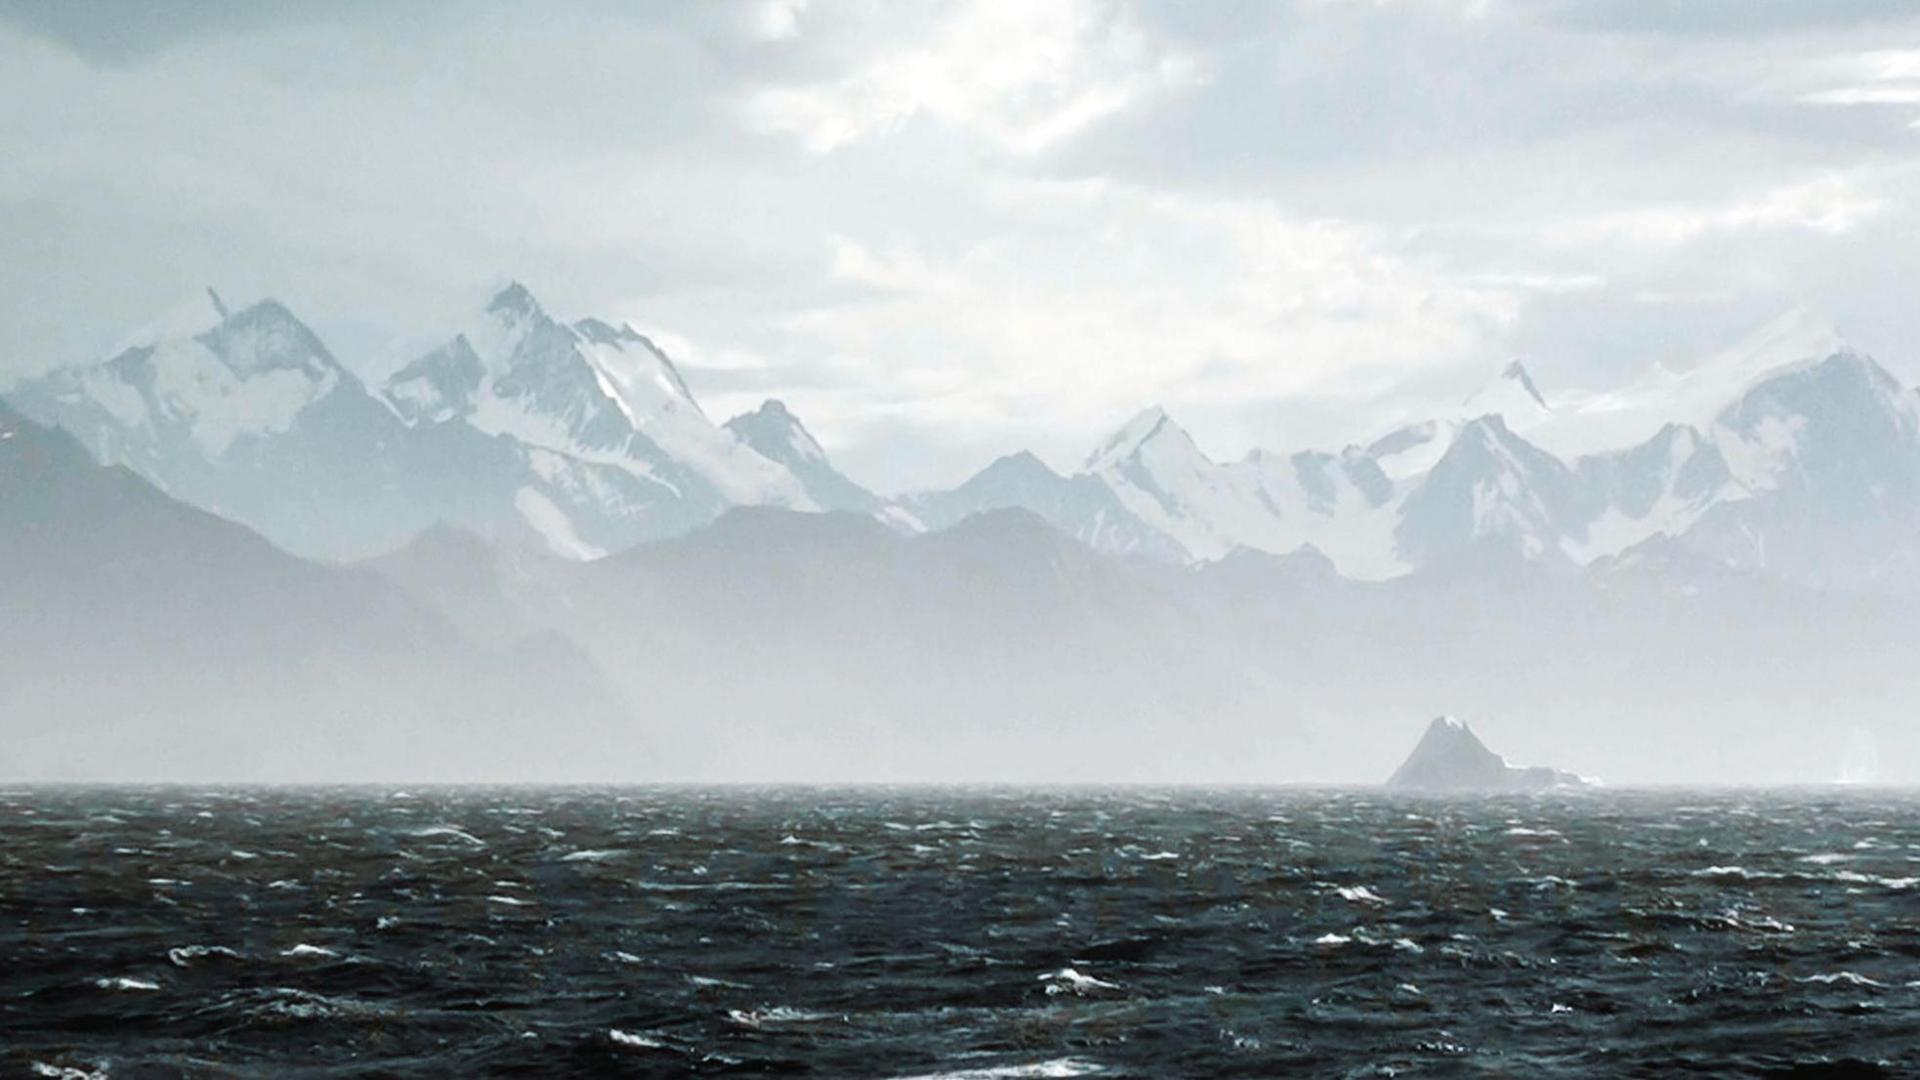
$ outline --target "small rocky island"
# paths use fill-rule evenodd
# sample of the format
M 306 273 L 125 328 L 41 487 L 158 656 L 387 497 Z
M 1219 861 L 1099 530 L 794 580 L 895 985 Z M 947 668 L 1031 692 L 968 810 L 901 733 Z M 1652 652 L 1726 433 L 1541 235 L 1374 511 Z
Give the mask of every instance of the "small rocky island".
M 1515 767 L 1483 744 L 1463 722 L 1449 715 L 1434 719 L 1408 758 L 1385 784 L 1390 789 L 1413 791 L 1498 793 L 1586 787 L 1592 783 L 1574 774 L 1546 767 Z

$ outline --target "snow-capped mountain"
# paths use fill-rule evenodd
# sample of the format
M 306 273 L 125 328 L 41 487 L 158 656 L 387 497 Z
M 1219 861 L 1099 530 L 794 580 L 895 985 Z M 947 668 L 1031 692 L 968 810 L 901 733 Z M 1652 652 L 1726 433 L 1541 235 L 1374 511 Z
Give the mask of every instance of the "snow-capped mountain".
M 552 634 L 478 645 L 438 611 L 365 569 L 316 564 L 294 557 L 238 524 L 170 498 L 125 468 L 102 467 L 66 432 L 38 427 L 0 403 L 0 624 L 0 716 L 6 719 L 5 767 L 15 775 L 266 780 L 387 776 L 580 775 L 579 763 L 624 762 L 627 773 L 645 762 L 644 742 L 625 703 L 579 650 Z
M 826 452 L 796 416 L 780 400 L 770 399 L 753 412 L 741 414 L 726 422 L 725 429 L 743 444 L 764 458 L 784 467 L 800 484 L 808 499 L 819 509 L 869 513 L 881 509 L 881 499 L 834 469 Z
M 706 416 L 670 359 L 654 343 L 631 328 L 588 318 L 569 324 L 551 318 L 527 288 L 514 282 L 495 294 L 482 310 L 444 344 L 390 376 L 383 391 L 394 410 L 429 438 L 442 431 L 477 432 L 512 446 L 525 463 L 509 497 L 517 517 L 557 553 L 582 559 L 695 528 L 735 505 L 774 505 L 806 510 L 818 508 L 797 476 Z
M 1372 441 L 1364 452 L 1380 466 L 1383 472 L 1397 480 L 1422 475 L 1434 467 L 1461 433 L 1472 422 L 1486 415 L 1499 415 L 1510 430 L 1525 433 L 1542 428 L 1556 419 L 1556 415 L 1522 363 L 1516 360 L 1507 365 L 1496 378 L 1464 397 L 1456 406 L 1432 417 L 1402 426 Z
M 1024 509 L 1097 551 L 1123 556 L 1137 556 L 1175 563 L 1186 562 L 1187 553 L 1175 540 L 1128 509 L 1107 483 L 1092 475 L 1061 476 L 1030 452 L 1025 451 L 998 459 L 953 490 L 912 496 L 902 501 L 902 507 L 928 530 L 945 529 L 973 515 L 1003 509 Z
M 171 495 L 255 528 L 292 552 L 335 559 L 391 549 L 438 522 L 581 559 L 696 530 L 736 506 L 857 512 L 906 532 L 941 531 L 978 512 L 1020 508 L 1103 553 L 1178 564 L 1220 560 L 1238 551 L 1320 553 L 1347 579 L 1382 580 L 1490 553 L 1563 567 L 1590 565 L 1664 538 L 1703 558 L 1822 587 L 1920 588 L 1920 398 L 1818 320 L 1796 311 L 1684 371 L 1658 367 L 1629 386 L 1604 392 L 1547 391 L 1516 361 L 1454 404 L 1360 446 L 1214 459 L 1161 407 L 1143 410 L 1100 444 L 1077 473 L 1063 476 L 1029 453 L 1006 455 L 954 489 L 883 499 L 838 472 L 814 434 L 779 400 L 716 425 L 663 350 L 632 327 L 592 318 L 561 322 L 516 282 L 448 328 L 444 341 L 372 390 L 285 306 L 269 299 L 232 311 L 214 293 L 142 330 L 108 360 L 19 383 L 8 396 L 29 417 L 67 429 L 103 463 L 126 465 Z
M 1579 530 L 1560 541 L 1563 551 L 1580 564 L 1619 552 L 1656 536 L 1677 536 L 1687 531 L 1710 507 L 1745 495 L 1731 474 L 1719 445 L 1694 428 L 1670 423 L 1642 444 L 1617 451 L 1586 456 L 1575 461 L 1585 505 Z
M 394 548 L 437 521 L 463 525 L 486 533 L 535 538 L 560 555 L 584 558 L 697 528 L 734 505 L 773 505 L 805 510 L 863 503 L 856 485 L 832 485 L 824 455 L 773 460 L 736 429 L 716 425 L 705 415 L 668 356 L 642 334 L 592 318 L 566 324 L 551 318 L 524 285 L 506 286 L 440 346 L 397 371 L 376 395 L 282 304 L 268 299 L 232 313 L 210 289 L 204 302 L 158 321 L 104 363 L 58 371 L 16 386 L 8 396 L 28 416 L 69 430 L 104 464 L 125 464 L 170 494 L 255 528 L 295 553 L 339 559 Z M 800 447 L 819 448 L 788 413 Z
M 1473 549 L 1493 547 L 1530 559 L 1558 558 L 1560 538 L 1579 527 L 1581 496 L 1575 473 L 1560 461 L 1514 434 L 1499 415 L 1487 415 L 1466 424 L 1442 457 L 1401 502 L 1395 536 L 1397 550 L 1411 565 L 1425 565 L 1458 557 Z
M 1241 547 L 1282 555 L 1306 547 L 1325 554 L 1345 577 L 1379 580 L 1427 567 L 1495 554 L 1562 566 L 1586 565 L 1658 538 L 1679 538 L 1731 564 L 1765 567 L 1787 578 L 1831 584 L 1860 579 L 1920 582 L 1920 557 L 1899 529 L 1920 514 L 1919 401 L 1876 363 L 1850 349 L 1825 325 L 1797 311 L 1683 373 L 1661 368 L 1632 386 L 1603 394 L 1570 392 L 1565 403 L 1549 399 L 1522 364 L 1514 363 L 1441 415 L 1397 428 L 1362 448 L 1283 455 L 1257 451 L 1234 463 L 1215 462 L 1163 409 L 1149 409 L 1130 420 L 1090 455 L 1083 476 L 1103 483 L 1126 511 L 1189 561 L 1217 560 Z M 1023 494 L 1001 500 L 1040 511 L 1041 497 Z M 1851 568 L 1841 575 L 1818 567 L 1836 558 Z
M 169 494 L 255 528 L 292 550 L 310 554 L 355 552 L 404 536 L 423 525 L 406 458 L 408 431 L 287 307 L 268 299 L 233 312 L 209 289 L 204 302 L 172 314 L 149 338 L 129 345 L 101 364 L 58 371 L 17 385 L 7 396 L 25 415 L 68 431 L 103 464 L 124 464 Z
M 570 325 L 553 320 L 524 286 L 513 282 L 493 297 L 480 315 L 445 344 L 396 373 L 386 382 L 385 395 L 409 421 L 439 423 L 460 420 L 489 435 L 504 435 L 525 446 L 564 455 L 575 460 L 616 466 L 688 499 L 813 509 L 795 477 L 708 420 L 668 357 L 654 343 L 630 328 L 587 318 Z
M 1757 383 L 1720 414 L 1712 433 L 1744 498 L 1729 498 L 1712 507 L 1682 538 L 1690 547 L 1734 565 L 1821 587 L 1920 587 L 1920 409 L 1913 395 L 1871 358 L 1849 350 L 1792 365 Z
M 1212 560 L 1243 546 L 1279 553 L 1310 545 L 1326 553 L 1349 576 L 1368 578 L 1389 577 L 1405 568 L 1392 548 L 1390 502 L 1394 487 L 1375 462 L 1357 450 L 1333 454 L 1306 452 L 1280 457 L 1257 452 L 1239 462 L 1215 463 L 1164 410 L 1156 407 L 1139 414 L 1094 452 L 1087 462 L 1086 472 L 1108 484 L 1128 510 L 1172 539 L 1191 559 Z

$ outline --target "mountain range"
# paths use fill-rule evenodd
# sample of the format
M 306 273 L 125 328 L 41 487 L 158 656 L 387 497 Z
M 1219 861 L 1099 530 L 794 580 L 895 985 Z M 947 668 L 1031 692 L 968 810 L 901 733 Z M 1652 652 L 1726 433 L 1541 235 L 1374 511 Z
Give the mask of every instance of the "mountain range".
M 210 290 L 201 319 L 175 318 L 103 361 L 20 382 L 6 396 L 23 415 L 70 432 L 99 462 L 124 465 L 175 497 L 256 529 L 290 552 L 338 561 L 393 550 L 424 529 L 443 522 L 583 560 L 693 531 L 740 505 L 866 514 L 904 532 L 938 530 L 984 510 L 1023 508 L 1102 553 L 1191 565 L 1246 548 L 1280 554 L 1311 547 L 1352 580 L 1385 580 L 1496 548 L 1538 563 L 1583 567 L 1663 537 L 1715 562 L 1822 587 L 1908 590 L 1920 581 L 1910 539 L 1920 506 L 1920 403 L 1881 366 L 1805 316 L 1790 316 L 1683 374 L 1661 370 L 1623 391 L 1554 403 L 1517 362 L 1451 409 L 1342 450 L 1256 451 L 1237 461 L 1215 462 L 1163 408 L 1147 408 L 1092 451 L 1078 472 L 1063 475 L 1024 451 L 997 460 L 955 489 L 882 497 L 841 474 L 798 416 L 777 400 L 720 424 L 708 417 L 663 349 L 633 328 L 592 318 L 556 321 L 523 285 L 512 284 L 376 388 L 360 380 L 285 306 L 269 299 L 233 312 Z
M 1920 412 L 1909 388 L 1815 323 L 1793 316 L 1706 362 L 1604 395 L 1549 394 L 1517 363 L 1457 404 L 1356 446 L 1212 460 L 1164 409 L 1144 409 L 1067 474 L 1024 452 L 1000 458 L 952 490 L 882 496 L 844 476 L 799 418 L 778 400 L 716 424 L 659 345 L 624 324 L 557 320 L 515 284 L 377 386 L 364 380 L 279 302 L 230 309 L 216 294 L 96 363 L 17 383 L 0 409 L 0 713 L 11 719 L 0 771 L 26 776 L 299 778 L 1357 779 L 1385 774 L 1415 718 L 1453 711 L 1523 755 L 1614 781 L 1821 779 L 1839 726 L 1874 739 L 1889 774 L 1920 777 L 1906 658 L 1920 641 Z
M 556 634 L 527 632 L 479 646 L 443 615 L 370 569 L 319 564 L 289 555 L 246 528 L 169 498 L 123 467 L 99 465 L 67 434 L 39 427 L 0 404 L 0 661 L 1 773 L 79 779 L 460 778 L 512 760 L 535 772 L 626 776 L 648 764 L 624 700 L 584 654 Z

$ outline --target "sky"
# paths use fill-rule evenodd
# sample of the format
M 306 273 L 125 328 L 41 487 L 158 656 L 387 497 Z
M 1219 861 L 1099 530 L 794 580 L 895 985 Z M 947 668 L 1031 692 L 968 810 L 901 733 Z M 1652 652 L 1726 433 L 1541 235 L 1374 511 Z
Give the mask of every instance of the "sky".
M 13 0 L 0 6 L 0 381 L 102 357 L 133 330 L 211 284 L 231 302 L 272 295 L 297 311 L 350 367 L 377 378 L 441 340 L 501 282 L 522 280 L 556 316 L 626 320 L 665 344 L 716 421 L 773 396 L 786 400 L 851 476 L 885 492 L 949 485 L 1019 448 L 1069 469 L 1138 409 L 1162 403 L 1214 457 L 1363 441 L 1524 361 L 1545 394 L 1620 386 L 1658 362 L 1680 368 L 1790 309 L 1813 313 L 1911 381 L 1920 368 L 1920 7 L 1903 0 L 1316 0 L 1237 2 L 738 0 L 686 5 L 473 3 Z

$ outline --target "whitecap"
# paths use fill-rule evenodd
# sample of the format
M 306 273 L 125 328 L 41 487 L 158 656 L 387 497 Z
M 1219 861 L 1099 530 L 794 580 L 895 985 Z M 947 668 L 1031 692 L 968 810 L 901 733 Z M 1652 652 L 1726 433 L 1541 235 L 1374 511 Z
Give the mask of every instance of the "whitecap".
M 1775 872 L 1755 871 L 1736 865 L 1714 865 L 1690 872 L 1691 876 L 1703 878 L 1730 878 L 1742 880 L 1773 880 L 1784 876 Z
M 1801 857 L 1799 861 L 1821 865 L 1828 865 L 1852 859 L 1852 855 L 1844 853 L 1832 852 L 1805 855 Z
M 1080 996 L 1119 992 L 1123 990 L 1122 985 L 1081 973 L 1070 966 L 1038 977 L 1040 982 L 1047 983 L 1046 994 L 1054 995 L 1071 993 Z
M 1068 1078 L 1099 1075 L 1107 1071 L 1102 1065 L 1080 1059 L 1062 1058 L 1040 1062 L 1012 1065 L 965 1068 L 953 1071 L 898 1077 L 893 1080 L 1062 1080 Z
M 160 989 L 159 984 L 153 981 L 123 976 L 95 979 L 94 984 L 97 988 L 121 991 L 156 991 Z
M 629 1047 L 643 1049 L 670 1049 L 665 1043 L 657 1039 L 644 1035 L 625 1031 L 618 1029 L 609 1029 L 609 1039 L 616 1044 Z
M 1313 940 L 1314 945 L 1329 947 L 1338 947 L 1352 942 L 1351 936 L 1329 932 L 1321 935 Z
M 428 838 L 445 837 L 458 840 L 476 846 L 485 847 L 485 842 L 469 833 L 449 825 L 434 825 L 405 831 L 404 835 L 418 838 Z
M 533 902 L 528 900 L 496 894 L 487 896 L 486 901 L 508 906 L 520 907 L 531 906 Z
M 770 1024 L 774 1025 L 811 1023 L 835 1019 L 834 1015 L 803 1010 L 787 1006 L 775 1006 L 768 1008 L 749 1010 L 728 1010 L 727 1017 L 729 1021 L 740 1026 L 757 1029 Z
M 296 958 L 312 957 L 317 958 L 336 958 L 339 954 L 335 951 L 325 947 L 304 943 L 299 943 L 279 953 L 282 957 Z
M 737 891 L 762 891 L 780 889 L 781 885 L 770 882 L 724 881 L 705 883 L 682 883 L 633 880 L 630 886 L 643 891 L 660 892 Z
M 1742 929 L 1773 933 L 1793 934 L 1796 928 L 1792 925 L 1769 916 L 1761 915 L 1741 916 L 1730 911 L 1725 917 L 1735 926 Z
M 352 1019 L 381 1019 L 393 1014 L 388 1006 L 351 997 L 335 997 L 295 988 L 280 987 L 267 990 L 266 994 L 272 998 L 262 1009 L 268 1013 L 297 1020 Z
M 1871 884 L 1892 889 L 1909 889 L 1920 883 L 1920 878 L 1912 877 L 1895 878 L 1864 874 L 1852 871 L 1841 870 L 1833 874 L 1833 880 L 1853 884 Z
M 31 1071 L 37 1076 L 49 1078 L 53 1080 L 108 1080 L 109 1074 L 105 1069 L 95 1072 L 75 1067 L 66 1067 L 38 1061 L 31 1064 Z
M 1853 972 L 1843 971 L 1811 975 L 1797 980 L 1804 983 L 1833 984 L 1843 984 L 1862 987 L 1884 988 L 1886 984 L 1876 979 Z
M 170 962 L 179 967 L 187 967 L 194 961 L 205 957 L 216 956 L 231 959 L 240 959 L 240 954 L 233 950 L 224 946 L 193 945 L 172 948 L 168 950 L 167 955 Z
M 602 862 L 627 854 L 623 849 L 586 849 L 572 852 L 561 857 L 561 862 Z
M 1383 906 L 1387 904 L 1386 899 L 1378 895 L 1364 885 L 1337 887 L 1336 892 L 1342 898 L 1350 902 L 1374 906 Z

